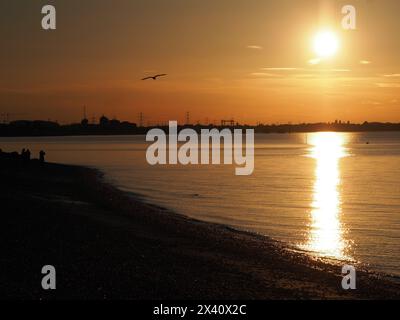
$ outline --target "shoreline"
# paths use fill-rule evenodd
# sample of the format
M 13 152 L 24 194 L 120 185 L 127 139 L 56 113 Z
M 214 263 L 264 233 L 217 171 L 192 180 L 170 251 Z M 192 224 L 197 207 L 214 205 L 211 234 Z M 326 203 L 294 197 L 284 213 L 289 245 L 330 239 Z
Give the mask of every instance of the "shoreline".
M 363 270 L 357 272 L 357 291 L 344 291 L 341 287 L 341 267 L 310 256 L 306 253 L 292 252 L 283 243 L 255 233 L 238 230 L 229 226 L 200 221 L 142 201 L 106 182 L 99 170 L 81 167 L 56 164 L 46 164 L 42 166 L 34 160 L 26 167 L 2 159 L 0 173 L 0 199 L 3 206 L 3 223 L 1 227 L 4 239 L 0 246 L 3 255 L 0 259 L 5 268 L 0 275 L 0 299 L 115 299 L 167 299 L 396 299 L 400 298 L 400 283 L 390 276 Z M 53 263 L 57 269 L 57 291 L 45 292 L 40 288 L 41 266 Z
M 283 249 L 294 253 L 295 254 L 305 255 L 314 261 L 319 261 L 331 265 L 342 266 L 346 263 L 354 265 L 358 270 L 380 277 L 386 278 L 390 281 L 394 281 L 400 283 L 400 274 L 394 274 L 370 268 L 368 264 L 358 261 L 354 259 L 348 260 L 343 259 L 343 260 L 332 257 L 321 256 L 316 252 L 306 250 L 286 242 L 255 231 L 244 229 L 220 222 L 207 221 L 184 214 L 162 205 L 152 202 L 146 195 L 138 193 L 134 191 L 122 190 L 117 187 L 112 181 L 105 178 L 105 173 L 101 171 L 101 169 L 94 167 L 88 167 L 89 170 L 97 171 L 98 177 L 101 183 L 108 185 L 116 189 L 120 192 L 127 194 L 134 201 L 140 202 L 156 210 L 160 210 L 171 215 L 176 215 L 184 219 L 189 223 L 193 222 L 201 224 L 208 224 L 220 227 L 234 233 L 244 234 L 259 239 L 272 242 Z
M 281 249 L 285 251 L 291 252 L 296 255 L 304 255 L 312 261 L 320 262 L 334 267 L 341 267 L 345 264 L 353 264 L 358 270 L 376 277 L 383 278 L 400 284 L 400 275 L 387 273 L 387 272 L 377 270 L 373 270 L 366 264 L 360 261 L 352 260 L 342 260 L 332 257 L 318 256 L 318 254 L 297 247 L 288 243 L 254 231 L 243 229 L 226 224 L 197 219 L 181 213 L 176 212 L 173 210 L 151 202 L 146 200 L 146 196 L 129 191 L 129 192 L 120 190 L 120 192 L 127 193 L 129 197 L 132 197 L 134 201 L 138 201 L 152 207 L 156 210 L 160 210 L 168 214 L 178 215 L 189 223 L 208 224 L 213 225 L 216 227 L 224 229 L 234 234 L 242 234 L 246 236 L 252 237 L 261 241 L 267 241 L 277 246 Z M 109 184 L 119 190 L 118 187 L 113 186 L 113 184 L 104 180 L 104 184 Z M 93 170 L 98 170 L 101 175 L 99 178 L 103 182 L 102 172 L 98 169 Z
M 193 223 L 205 227 L 212 227 L 232 233 L 232 236 L 237 235 L 244 235 L 245 237 L 249 237 L 257 241 L 266 242 L 277 247 L 277 249 L 282 250 L 288 254 L 291 252 L 295 255 L 304 256 L 312 262 L 315 262 L 325 264 L 331 267 L 342 267 L 345 263 L 354 264 L 357 266 L 358 270 L 373 277 L 386 279 L 394 282 L 400 284 L 400 275 L 391 274 L 379 271 L 368 269 L 367 265 L 357 261 L 346 261 L 328 257 L 318 256 L 312 252 L 300 249 L 287 243 L 253 231 L 241 229 L 224 223 L 210 222 L 191 217 L 182 213 L 175 212 L 174 210 L 168 208 L 151 202 L 147 200 L 146 196 L 130 191 L 122 191 L 111 182 L 105 179 L 105 174 L 99 168 L 86 168 L 87 169 L 96 171 L 97 178 L 102 184 L 106 185 L 115 190 L 125 194 L 134 201 L 139 202 L 153 209 L 158 211 L 160 210 L 170 216 L 171 215 L 188 223 Z

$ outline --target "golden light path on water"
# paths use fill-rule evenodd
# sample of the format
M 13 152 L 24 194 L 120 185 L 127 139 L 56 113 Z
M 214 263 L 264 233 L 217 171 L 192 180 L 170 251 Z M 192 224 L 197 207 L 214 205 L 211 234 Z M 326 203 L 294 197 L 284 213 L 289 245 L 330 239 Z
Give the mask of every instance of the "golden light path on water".
M 313 199 L 310 220 L 310 228 L 307 237 L 307 242 L 303 248 L 325 257 L 329 257 L 337 259 L 350 259 L 346 254 L 347 243 L 344 238 L 344 228 L 341 221 L 341 199 L 340 186 L 341 180 L 340 163 L 340 159 L 348 155 L 345 146 L 345 135 L 338 133 L 330 132 L 314 133 L 309 136 L 309 142 L 312 147 L 308 155 L 316 160 L 315 177 L 315 181 L 313 191 Z

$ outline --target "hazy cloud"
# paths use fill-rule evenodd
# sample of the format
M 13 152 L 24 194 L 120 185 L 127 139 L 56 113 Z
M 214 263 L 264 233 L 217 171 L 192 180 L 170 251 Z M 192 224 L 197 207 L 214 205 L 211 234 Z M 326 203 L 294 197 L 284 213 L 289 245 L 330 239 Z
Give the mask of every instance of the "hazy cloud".
M 400 83 L 377 83 L 376 85 L 381 88 L 400 88 Z
M 376 105 L 374 106 L 382 105 L 382 103 L 377 101 L 370 100 L 362 102 L 363 105 Z
M 262 70 L 271 71 L 290 71 L 303 70 L 303 68 L 299 68 L 283 67 L 269 67 L 267 68 L 262 68 Z
M 251 76 L 264 77 L 277 77 L 281 76 L 279 74 L 269 73 L 257 72 L 252 73 L 250 74 Z
M 263 49 L 263 47 L 258 45 L 248 45 L 247 47 L 248 49 L 261 50 Z
M 311 65 L 316 65 L 320 63 L 321 61 L 322 60 L 318 58 L 314 58 L 312 59 L 311 59 L 307 62 Z

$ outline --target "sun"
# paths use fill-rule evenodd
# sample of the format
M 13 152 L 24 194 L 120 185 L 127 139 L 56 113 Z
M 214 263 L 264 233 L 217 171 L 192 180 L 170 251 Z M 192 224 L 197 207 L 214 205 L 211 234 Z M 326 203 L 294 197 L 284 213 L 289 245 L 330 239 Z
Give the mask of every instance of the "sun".
M 333 32 L 328 30 L 324 30 L 317 33 L 314 39 L 314 50 L 318 57 L 319 58 L 329 58 L 334 56 L 337 52 L 339 48 L 339 40 L 337 35 Z

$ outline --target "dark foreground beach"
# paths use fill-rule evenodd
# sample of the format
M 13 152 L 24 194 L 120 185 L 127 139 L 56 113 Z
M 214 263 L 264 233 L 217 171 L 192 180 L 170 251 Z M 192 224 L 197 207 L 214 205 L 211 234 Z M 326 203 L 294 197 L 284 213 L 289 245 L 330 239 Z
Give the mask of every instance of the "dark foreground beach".
M 103 182 L 99 172 L 85 168 L 35 162 L 23 163 L 10 159 L 1 159 L 0 178 L 1 232 L 0 251 L 0 299 L 310 299 L 391 299 L 400 298 L 400 285 L 390 278 L 362 271 L 357 272 L 357 290 L 344 291 L 341 286 L 341 266 L 313 260 L 306 255 L 291 252 L 278 243 L 267 238 L 235 231 L 223 226 L 194 221 L 163 209 L 143 203 Z M 57 272 L 57 289 L 53 291 L 44 291 L 41 286 L 41 270 L 44 265 L 55 265 Z

